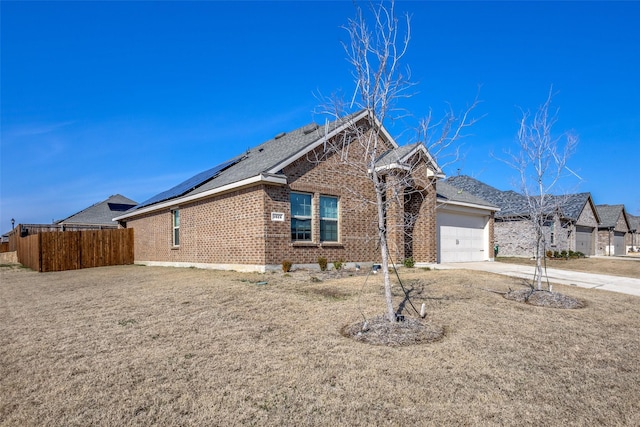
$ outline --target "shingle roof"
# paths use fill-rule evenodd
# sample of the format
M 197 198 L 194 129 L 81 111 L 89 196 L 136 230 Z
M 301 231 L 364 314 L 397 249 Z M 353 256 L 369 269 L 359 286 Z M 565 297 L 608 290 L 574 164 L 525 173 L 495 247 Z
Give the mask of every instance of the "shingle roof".
M 496 212 L 496 217 L 522 216 L 528 214 L 527 202 L 525 197 L 513 191 L 502 191 L 469 176 L 461 175 L 447 178 L 444 182 L 469 193 L 474 196 L 478 197 L 485 200 L 495 206 L 500 207 L 500 212 Z
M 117 225 L 113 220 L 113 218 L 135 206 L 138 203 L 130 199 L 119 194 L 111 196 L 107 199 L 97 203 L 87 208 L 55 223 L 60 224 L 93 225 L 102 226 L 112 226 Z
M 337 129 L 353 121 L 361 120 L 367 113 L 363 110 L 321 126 L 313 122 L 288 133 L 282 132 L 266 142 L 207 171 L 202 172 L 167 190 L 157 194 L 143 202 L 125 214 L 126 217 L 142 208 L 153 209 L 153 206 L 176 199 L 191 198 L 200 194 L 262 175 L 278 175 L 281 162 L 303 153 L 326 136 L 330 136 Z
M 627 213 L 627 217 L 629 222 L 630 230 L 640 231 L 640 217 L 632 215 Z
M 499 207 L 502 210 L 495 215 L 498 217 L 503 217 L 526 216 L 529 212 L 527 200 L 525 196 L 511 190 L 502 191 L 471 177 L 462 175 L 448 178 L 445 182 L 464 190 L 474 195 L 482 198 Z M 590 193 L 577 193 L 579 194 L 557 195 L 547 195 L 547 200 L 544 205 L 551 207 L 552 210 L 559 209 L 562 216 L 566 219 L 577 221 L 585 206 L 588 202 L 590 198 Z M 537 200 L 540 198 L 533 198 Z
M 254 148 L 247 151 L 237 163 L 222 172 L 215 178 L 190 192 L 184 195 L 192 195 L 207 191 L 240 181 L 264 173 L 278 173 L 271 170 L 284 160 L 305 152 L 307 148 L 350 120 L 363 112 L 358 112 L 342 119 L 331 122 L 321 126 L 313 122 L 290 132 L 278 134 L 273 138 Z
M 485 200 L 475 196 L 466 191 L 462 190 L 451 185 L 444 181 L 438 181 L 436 184 L 436 189 L 438 200 L 443 201 L 458 202 L 488 207 L 498 209 L 499 207 Z
M 570 220 L 577 221 L 586 204 L 588 203 L 590 197 L 590 193 L 576 193 L 578 194 L 559 195 L 561 196 L 550 195 L 550 205 L 558 206 L 561 211 L 563 217 Z
M 401 162 L 403 159 L 420 145 L 420 143 L 416 143 L 398 147 L 393 149 L 388 150 L 378 157 L 375 164 L 376 168 L 388 166 L 392 165 L 392 164 Z
M 615 228 L 616 225 L 620 216 L 623 212 L 625 206 L 621 204 L 619 205 L 597 205 L 596 207 L 600 220 L 599 228 Z

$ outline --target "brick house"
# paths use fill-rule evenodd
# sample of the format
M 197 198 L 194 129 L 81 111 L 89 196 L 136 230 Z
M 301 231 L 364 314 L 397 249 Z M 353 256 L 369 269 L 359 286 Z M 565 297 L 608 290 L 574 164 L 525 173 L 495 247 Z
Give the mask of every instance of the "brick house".
M 382 140 L 376 167 L 388 184 L 404 173 L 411 173 L 413 188 L 398 188 L 392 185 L 386 199 L 399 201 L 390 204 L 386 217 L 391 258 L 398 263 L 411 255 L 417 263 L 436 263 L 436 198 L 435 181 L 443 174 L 422 143 L 400 147 L 379 122 L 370 123 L 366 110 L 322 126 L 313 123 L 288 133 L 283 133 L 235 158 L 223 163 L 157 195 L 114 219 L 122 226 L 135 229 L 135 261 L 140 264 L 260 271 L 280 268 L 282 261 L 287 260 L 298 266 L 317 266 L 318 257 L 349 262 L 375 262 L 379 260 L 377 240 L 377 213 L 373 186 L 362 167 L 364 155 L 362 144 L 373 126 L 379 127 Z M 404 223 L 409 216 L 414 218 L 409 228 Z M 336 143 L 342 148 L 335 151 Z
M 526 197 L 513 191 L 502 191 L 471 177 L 462 175 L 448 178 L 445 182 L 471 194 L 488 201 L 501 209 L 495 215 L 494 233 L 495 243 L 498 247 L 499 256 L 535 257 L 535 233 L 529 218 Z M 596 239 L 597 229 L 600 219 L 594 203 L 589 193 L 580 193 L 557 196 L 546 196 L 551 198 L 551 205 L 556 207 L 548 215 L 544 225 L 544 230 L 546 246 L 545 250 L 558 251 L 579 251 L 588 256 L 596 254 Z
M 627 245 L 631 228 L 624 206 L 625 205 L 597 205 L 596 207 L 601 220 L 598 226 L 597 241 L 597 255 L 627 255 Z

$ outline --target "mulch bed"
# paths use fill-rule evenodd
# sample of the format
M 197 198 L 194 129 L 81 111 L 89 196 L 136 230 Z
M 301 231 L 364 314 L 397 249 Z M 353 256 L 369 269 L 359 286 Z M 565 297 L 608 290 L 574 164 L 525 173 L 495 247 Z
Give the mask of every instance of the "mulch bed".
M 444 328 L 428 321 L 416 318 L 406 318 L 402 321 L 396 322 L 389 322 L 384 314 L 369 319 L 344 326 L 341 331 L 342 335 L 364 343 L 375 345 L 382 345 L 394 347 L 412 345 L 437 341 L 444 336 Z
M 547 308 L 572 309 L 577 309 L 585 307 L 585 303 L 575 298 L 556 292 L 552 292 L 545 290 L 533 290 L 527 287 L 526 289 L 512 290 L 504 294 L 504 298 L 514 301 Z

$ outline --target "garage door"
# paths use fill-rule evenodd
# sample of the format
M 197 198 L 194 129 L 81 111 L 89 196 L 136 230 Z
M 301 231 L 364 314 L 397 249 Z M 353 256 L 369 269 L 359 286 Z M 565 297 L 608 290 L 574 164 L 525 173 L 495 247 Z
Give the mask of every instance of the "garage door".
M 438 213 L 437 220 L 438 223 L 439 263 L 455 262 L 483 261 L 487 259 L 484 228 L 486 221 L 484 217 L 441 212 L 443 213 Z
M 592 227 L 576 226 L 576 251 L 581 252 L 587 256 L 594 255 L 592 251 L 593 233 L 594 228 Z
M 625 255 L 626 253 L 624 240 L 625 236 L 625 232 L 614 232 L 614 255 Z

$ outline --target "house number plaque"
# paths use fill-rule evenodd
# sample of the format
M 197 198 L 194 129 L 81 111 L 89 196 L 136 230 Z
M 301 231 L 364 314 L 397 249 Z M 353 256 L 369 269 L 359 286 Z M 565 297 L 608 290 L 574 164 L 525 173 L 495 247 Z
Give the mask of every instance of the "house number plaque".
M 284 222 L 285 216 L 285 214 L 284 213 L 276 212 L 272 212 L 271 215 L 271 221 L 273 221 Z

